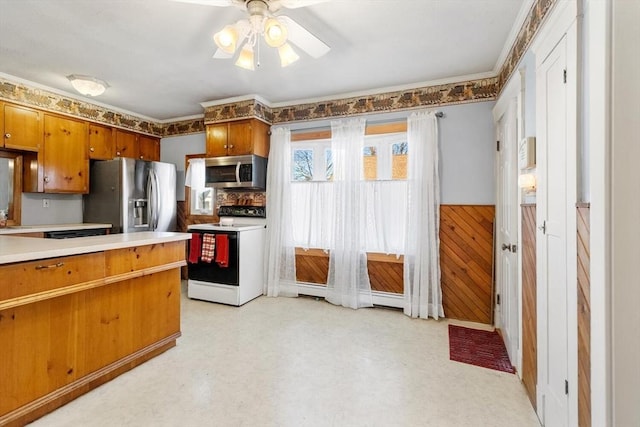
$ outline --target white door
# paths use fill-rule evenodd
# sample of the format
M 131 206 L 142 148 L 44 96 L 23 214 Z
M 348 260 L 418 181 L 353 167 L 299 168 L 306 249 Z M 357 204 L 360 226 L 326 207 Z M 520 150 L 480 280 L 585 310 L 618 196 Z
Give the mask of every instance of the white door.
M 497 227 L 498 231 L 497 248 L 497 287 L 500 303 L 497 307 L 496 326 L 501 329 L 504 341 L 512 364 L 518 366 L 519 362 L 519 295 L 517 279 L 518 266 L 517 249 L 518 217 L 517 152 L 517 98 L 512 98 L 506 111 L 498 123 L 498 135 L 500 143 L 500 149 L 498 153 L 498 198 Z
M 538 195 L 538 278 L 539 332 L 540 340 L 539 356 L 542 360 L 538 384 L 543 400 L 543 423 L 546 427 L 569 426 L 568 383 L 568 286 L 567 203 L 569 199 L 567 169 L 567 122 L 566 49 L 566 36 L 556 46 L 537 70 L 538 93 L 542 98 L 545 108 L 537 111 L 545 115 L 542 119 L 543 126 L 538 155 L 538 171 L 540 183 Z

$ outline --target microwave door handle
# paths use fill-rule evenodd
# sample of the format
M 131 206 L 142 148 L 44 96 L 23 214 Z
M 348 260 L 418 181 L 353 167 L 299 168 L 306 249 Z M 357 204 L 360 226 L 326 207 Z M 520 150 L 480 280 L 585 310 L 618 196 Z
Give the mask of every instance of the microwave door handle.
M 241 162 L 238 162 L 236 166 L 236 170 L 235 173 L 236 177 L 236 181 L 239 185 L 241 183 L 240 178 L 240 170 Z

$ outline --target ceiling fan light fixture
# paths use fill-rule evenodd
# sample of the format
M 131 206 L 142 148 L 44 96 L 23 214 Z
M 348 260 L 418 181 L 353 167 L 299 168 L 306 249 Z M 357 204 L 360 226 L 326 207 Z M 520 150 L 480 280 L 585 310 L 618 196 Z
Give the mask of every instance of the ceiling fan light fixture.
M 238 32 L 236 28 L 231 25 L 227 25 L 220 31 L 214 34 L 214 40 L 217 46 L 223 51 L 229 54 L 233 54 L 235 52 L 238 40 Z
M 281 67 L 285 67 L 295 62 L 299 59 L 299 55 L 294 51 L 290 44 L 285 43 L 277 49 L 280 57 Z
M 264 28 L 264 38 L 267 44 L 271 47 L 278 48 L 286 43 L 287 39 L 288 33 L 286 26 L 275 18 L 269 18 L 265 21 Z
M 235 61 L 235 65 L 242 68 L 253 71 L 255 69 L 254 62 L 254 57 L 253 48 L 249 44 L 245 44 L 240 53 L 236 62 Z
M 85 96 L 98 96 L 104 93 L 109 86 L 105 81 L 96 78 L 91 76 L 74 74 L 67 76 L 67 78 L 76 91 Z

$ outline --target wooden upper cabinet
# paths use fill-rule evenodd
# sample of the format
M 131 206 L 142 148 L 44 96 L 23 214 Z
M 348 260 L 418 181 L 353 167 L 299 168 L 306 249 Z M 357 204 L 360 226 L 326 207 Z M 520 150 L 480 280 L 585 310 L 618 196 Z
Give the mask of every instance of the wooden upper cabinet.
M 257 119 L 249 119 L 231 122 L 207 125 L 206 140 L 206 154 L 213 157 L 255 154 L 264 157 L 268 157 L 269 147 L 269 126 Z
M 139 158 L 138 140 L 138 135 L 132 132 L 126 131 L 119 129 L 115 129 L 116 155 L 118 157 Z
M 42 122 L 42 114 L 40 111 L 25 107 L 6 103 L 0 103 L 2 111 L 0 118 L 2 129 L 3 141 L 2 145 L 6 148 L 29 151 L 39 151 L 41 147 L 43 131 Z
M 109 160 L 114 158 L 115 151 L 114 136 L 114 132 L 113 128 L 92 123 L 89 126 L 89 145 L 88 154 L 90 159 L 101 160 Z
M 158 138 L 145 135 L 139 135 L 138 140 L 139 158 L 145 160 L 156 161 L 160 161 L 160 139 Z
M 44 192 L 53 193 L 87 193 L 89 188 L 88 134 L 88 122 L 44 114 L 44 149 L 43 168 Z

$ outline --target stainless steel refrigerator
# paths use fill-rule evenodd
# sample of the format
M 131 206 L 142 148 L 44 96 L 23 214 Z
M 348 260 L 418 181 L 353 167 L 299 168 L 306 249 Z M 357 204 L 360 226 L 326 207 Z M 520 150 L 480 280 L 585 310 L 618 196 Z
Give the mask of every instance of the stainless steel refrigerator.
M 83 197 L 83 222 L 102 223 L 112 223 L 112 233 L 123 233 L 145 231 L 176 231 L 176 169 L 174 164 L 125 158 L 93 162 L 90 167 L 90 192 Z

